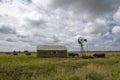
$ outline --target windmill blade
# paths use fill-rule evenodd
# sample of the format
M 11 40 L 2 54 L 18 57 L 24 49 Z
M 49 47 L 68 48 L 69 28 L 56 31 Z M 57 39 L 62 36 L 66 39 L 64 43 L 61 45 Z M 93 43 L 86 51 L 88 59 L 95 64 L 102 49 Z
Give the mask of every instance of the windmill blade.
M 82 43 L 79 39 L 78 42 L 80 45 Z
M 78 41 L 80 44 L 83 43 L 84 40 L 81 36 L 80 38 L 79 36 Z
M 87 42 L 87 39 L 84 39 L 85 42 Z

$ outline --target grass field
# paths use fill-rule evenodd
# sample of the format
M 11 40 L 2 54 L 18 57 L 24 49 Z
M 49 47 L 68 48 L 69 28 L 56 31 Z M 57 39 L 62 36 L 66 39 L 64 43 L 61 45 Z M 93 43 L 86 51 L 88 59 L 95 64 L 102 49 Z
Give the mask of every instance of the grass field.
M 106 58 L 102 58 L 96 59 L 98 58 L 93 59 L 89 59 L 73 58 L 37 58 L 35 53 L 34 53 L 30 56 L 26 56 L 25 54 L 21 54 L 17 56 L 9 54 L 0 54 L 0 80 L 120 80 L 120 54 L 118 53 L 116 53 L 106 54 Z

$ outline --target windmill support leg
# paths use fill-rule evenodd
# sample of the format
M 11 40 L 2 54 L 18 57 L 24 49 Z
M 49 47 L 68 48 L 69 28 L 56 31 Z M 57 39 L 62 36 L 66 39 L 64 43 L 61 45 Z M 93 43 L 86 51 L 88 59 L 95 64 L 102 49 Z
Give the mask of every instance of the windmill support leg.
M 83 45 L 81 45 L 81 56 L 84 57 L 86 56 Z

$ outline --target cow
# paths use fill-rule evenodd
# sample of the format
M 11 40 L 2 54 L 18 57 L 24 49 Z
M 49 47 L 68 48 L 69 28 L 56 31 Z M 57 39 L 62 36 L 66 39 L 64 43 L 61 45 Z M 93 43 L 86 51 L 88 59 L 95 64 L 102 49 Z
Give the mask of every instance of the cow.
M 79 54 L 69 53 L 68 56 L 75 57 L 75 56 L 79 56 Z
M 13 55 L 18 55 L 18 53 L 13 53 Z
M 93 59 L 95 57 L 91 56 L 82 56 L 83 59 Z
M 96 53 L 92 55 L 96 58 L 105 58 L 105 54 L 104 53 L 98 54 L 96 54 Z
M 10 54 L 12 54 L 8 52 L 4 53 L 8 55 Z
M 31 55 L 31 53 L 27 53 L 24 55 Z

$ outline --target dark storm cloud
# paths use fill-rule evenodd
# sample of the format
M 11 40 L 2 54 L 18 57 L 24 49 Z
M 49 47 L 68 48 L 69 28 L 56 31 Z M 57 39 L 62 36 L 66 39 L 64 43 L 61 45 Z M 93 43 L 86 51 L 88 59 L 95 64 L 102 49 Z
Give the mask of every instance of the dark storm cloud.
M 7 38 L 6 41 L 9 42 L 17 42 L 17 40 L 11 38 Z
M 13 3 L 14 0 L 0 0 L 1 3 Z M 20 0 L 24 3 L 32 3 L 32 0 Z
M 40 19 L 35 19 L 37 20 L 33 19 L 26 18 L 25 20 L 27 21 L 29 25 L 36 27 L 40 27 L 45 28 L 43 25 L 43 27 L 41 26 L 48 22 L 44 21 L 46 20 Z
M 117 38 L 113 41 L 112 46 L 117 47 L 120 49 L 120 37 L 118 38 Z
M 60 37 L 54 36 L 52 38 L 54 43 L 57 43 L 61 41 L 59 38 Z
M 34 41 L 30 40 L 26 39 L 28 40 L 22 39 L 20 40 L 19 41 L 27 43 L 32 43 Z
M 102 16 L 108 14 L 106 13 L 111 13 L 117 10 L 120 5 L 120 0 L 53 0 L 52 6 L 55 8 L 59 8 L 70 9 L 77 12 L 82 13 L 90 14 L 96 16 Z
M 11 26 L 2 25 L 0 28 L 0 33 L 7 34 L 16 34 L 16 30 L 10 27 Z
M 32 3 L 32 0 L 23 0 L 23 1 L 28 3 Z
M 20 38 L 27 38 L 29 36 L 21 35 L 17 34 L 16 36 Z
M 27 20 L 31 23 L 30 24 L 37 26 L 44 24 L 46 22 L 43 20 Z
M 10 4 L 14 1 L 12 0 L 0 0 L 1 3 L 10 3 Z
M 5 39 L 5 41 L 10 42 L 20 42 L 26 43 L 30 43 L 34 42 L 30 39 L 22 38 L 9 38 Z
M 35 33 L 34 36 L 37 37 L 43 37 L 41 38 L 46 37 L 44 34 Z

